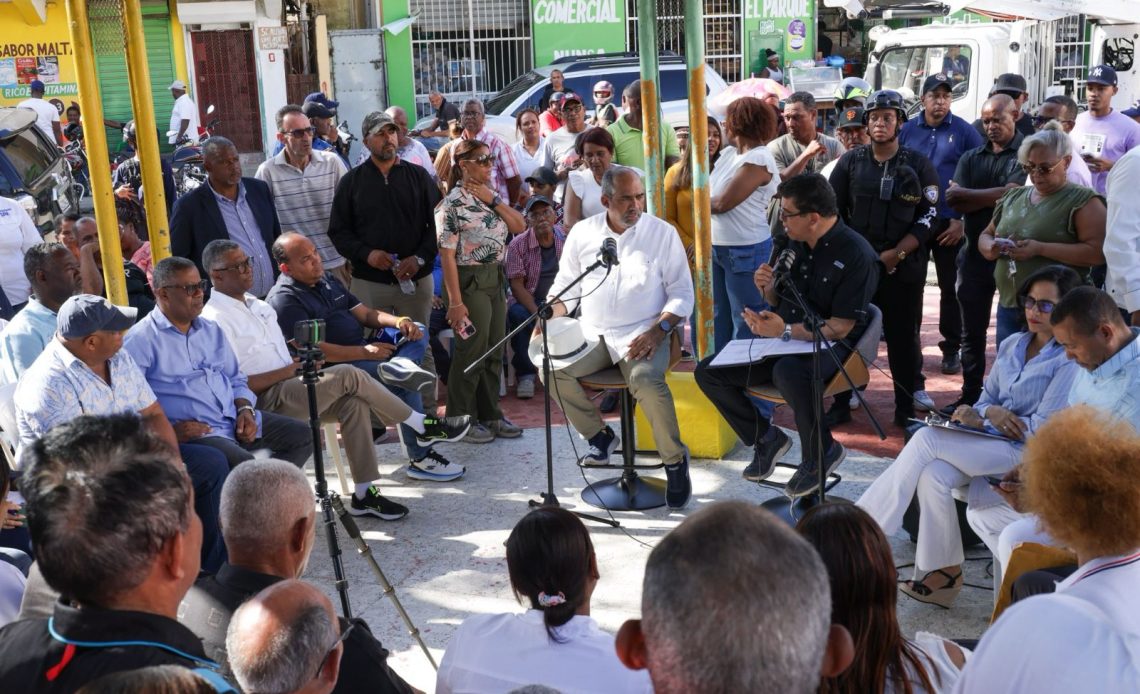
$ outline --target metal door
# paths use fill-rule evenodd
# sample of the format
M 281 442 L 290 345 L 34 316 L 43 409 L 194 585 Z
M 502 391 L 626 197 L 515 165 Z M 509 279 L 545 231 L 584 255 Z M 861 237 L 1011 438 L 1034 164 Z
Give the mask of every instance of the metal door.
M 191 31 L 195 81 L 194 97 L 199 108 L 202 125 L 206 125 L 210 119 L 220 119 L 217 133 L 226 137 L 234 142 L 238 152 L 262 152 L 262 121 L 252 32 L 248 30 L 225 30 L 221 31 Z M 211 103 L 216 109 L 209 117 L 205 112 Z
M 360 128 L 363 117 L 369 113 L 387 108 L 388 98 L 385 76 L 385 67 L 383 37 L 380 29 L 329 31 L 332 77 L 335 88 L 335 98 L 338 102 L 338 120 L 347 123 L 350 130 L 357 138 L 351 145 L 349 162 L 355 162 L 360 150 L 362 134 Z

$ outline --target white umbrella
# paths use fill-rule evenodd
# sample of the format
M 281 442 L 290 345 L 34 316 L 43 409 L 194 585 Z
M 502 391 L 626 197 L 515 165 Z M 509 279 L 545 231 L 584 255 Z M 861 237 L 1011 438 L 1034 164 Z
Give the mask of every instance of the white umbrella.
M 710 98 L 707 103 L 707 108 L 710 113 L 721 119 L 725 117 L 728 105 L 739 98 L 747 96 L 763 99 L 767 95 L 775 95 L 782 100 L 791 95 L 791 90 L 778 82 L 768 78 L 749 78 L 733 84 L 723 91 Z

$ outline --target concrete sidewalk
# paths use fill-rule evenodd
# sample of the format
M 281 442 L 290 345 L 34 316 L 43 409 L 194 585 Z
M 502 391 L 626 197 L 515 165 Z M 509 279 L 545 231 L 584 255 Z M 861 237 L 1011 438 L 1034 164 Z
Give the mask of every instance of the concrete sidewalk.
M 438 663 L 456 626 L 470 614 L 524 610 L 511 594 L 503 544 L 516 521 L 528 511 L 527 503 L 547 487 L 542 429 L 528 429 L 522 438 L 483 445 L 451 444 L 440 448 L 445 455 L 468 466 L 467 476 L 453 483 L 439 484 L 406 479 L 396 444 L 380 446 L 384 493 L 409 506 L 410 515 L 400 522 L 356 519 L 381 567 Z M 639 616 L 644 563 L 652 546 L 691 512 L 715 501 L 733 499 L 760 503 L 780 493 L 745 481 L 739 476 L 751 453 L 739 447 L 722 460 L 695 460 L 691 467 L 694 494 L 684 511 L 614 512 L 622 527 L 616 529 L 587 521 L 595 546 L 601 578 L 592 601 L 592 615 L 606 631 L 615 632 L 624 620 Z M 377 636 L 391 652 L 391 666 L 414 686 L 429 692 L 434 691 L 434 671 L 405 628 L 394 606 L 382 596 L 379 584 L 338 523 L 337 527 L 355 616 L 363 616 Z M 991 591 L 965 587 L 952 610 L 922 604 L 900 595 L 899 617 L 905 635 L 927 630 L 951 638 L 977 638 L 987 625 L 992 601 Z M 578 494 L 585 484 L 570 442 L 582 453 L 586 444 L 563 425 L 554 430 L 554 488 L 563 507 L 602 516 L 607 512 L 584 505 Z M 838 471 L 844 478 L 833 494 L 854 501 L 890 461 L 851 451 Z M 324 532 L 320 528 L 305 579 L 321 587 L 340 609 Z M 966 582 L 989 587 L 991 580 L 985 571 L 989 553 L 979 548 L 967 553 L 987 560 L 966 562 Z M 891 539 L 897 565 L 913 561 L 913 545 L 902 536 Z M 588 471 L 590 482 L 613 476 L 609 471 Z M 784 460 L 799 460 L 798 443 Z M 329 468 L 331 490 L 338 488 L 335 472 Z M 909 578 L 912 569 L 900 569 L 900 577 Z M 662 471 L 647 471 L 663 478 Z

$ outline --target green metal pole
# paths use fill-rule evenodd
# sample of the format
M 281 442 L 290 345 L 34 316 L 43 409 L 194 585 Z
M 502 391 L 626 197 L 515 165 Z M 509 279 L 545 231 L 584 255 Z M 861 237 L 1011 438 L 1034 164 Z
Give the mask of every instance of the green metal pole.
M 703 0 L 685 0 L 685 28 L 689 105 L 690 143 L 689 152 L 692 174 L 692 215 L 694 231 L 696 276 L 695 281 L 696 321 L 693 345 L 701 359 L 714 352 L 711 228 L 710 197 L 708 183 L 709 162 L 705 78 L 705 58 Z
M 664 156 L 661 131 L 657 85 L 659 78 L 656 0 L 637 0 L 638 29 L 638 46 L 640 55 L 642 124 L 648 213 L 660 217 L 664 214 L 663 163 Z

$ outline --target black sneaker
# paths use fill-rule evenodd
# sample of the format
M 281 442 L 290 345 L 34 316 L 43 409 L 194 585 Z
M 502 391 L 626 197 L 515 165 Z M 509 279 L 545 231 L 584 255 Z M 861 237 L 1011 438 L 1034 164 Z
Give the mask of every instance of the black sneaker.
M 768 440 L 759 442 L 754 446 L 754 455 L 750 464 L 743 470 L 742 475 L 746 480 L 753 482 L 759 482 L 768 478 L 772 473 L 778 460 L 784 456 L 792 446 L 792 441 L 784 432 L 777 427 L 772 427 L 776 434 Z
M 844 401 L 834 401 L 824 415 L 824 422 L 827 426 L 830 429 L 849 422 L 852 420 L 851 409 L 848 402 Z
M 794 499 L 810 495 L 817 492 L 819 488 L 819 469 L 817 461 L 810 460 L 800 464 L 785 488 L 785 495 Z M 846 450 L 837 440 L 833 442 L 825 457 L 825 478 L 833 472 L 845 458 Z
M 462 439 L 468 432 L 471 426 L 471 417 L 467 415 L 441 418 L 429 416 L 424 417 L 424 423 L 425 432 L 416 436 L 417 442 L 422 445 L 426 445 L 436 442 L 453 442 Z
M 943 357 L 941 364 L 941 371 L 943 374 L 952 375 L 960 373 L 962 369 L 959 353 L 955 352 Z
M 359 499 L 353 493 L 348 510 L 351 515 L 357 516 L 371 515 L 387 521 L 400 520 L 408 514 L 408 508 L 402 505 L 384 497 L 376 486 L 370 486 L 363 500 Z
M 612 413 L 616 411 L 618 406 L 619 391 L 613 390 L 607 390 L 602 398 L 599 408 L 602 413 Z
M 691 482 L 688 469 L 688 458 L 687 454 L 680 462 L 664 467 L 667 477 L 666 500 L 667 507 L 674 510 L 683 508 L 689 501 L 691 494 Z
M 610 456 L 618 446 L 618 438 L 612 428 L 607 425 L 600 431 L 588 440 L 589 449 L 580 461 L 581 466 L 601 466 L 608 465 Z

